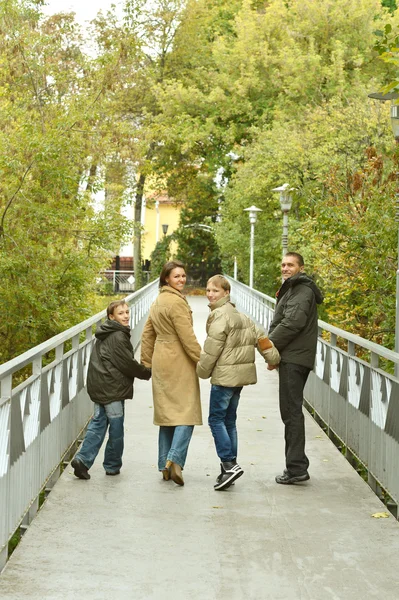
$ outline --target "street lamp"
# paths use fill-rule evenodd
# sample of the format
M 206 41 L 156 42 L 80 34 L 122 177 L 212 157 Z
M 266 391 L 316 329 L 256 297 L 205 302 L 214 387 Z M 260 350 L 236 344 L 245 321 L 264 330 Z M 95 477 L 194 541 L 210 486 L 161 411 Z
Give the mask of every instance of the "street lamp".
M 243 210 L 249 213 L 249 218 L 251 227 L 250 240 L 250 267 L 249 286 L 252 290 L 253 286 L 253 274 L 254 252 L 254 227 L 257 220 L 257 213 L 262 211 L 262 210 L 253 205 L 250 207 Z
M 387 94 L 379 93 L 372 93 L 368 95 L 369 98 L 378 100 L 384 102 L 390 100 L 391 102 L 390 113 L 391 125 L 396 143 L 399 143 L 399 105 L 396 103 L 399 98 L 399 92 L 392 92 Z M 395 323 L 395 344 L 394 348 L 396 353 L 399 353 L 399 228 L 398 230 L 398 265 L 396 273 L 396 300 Z M 399 193 L 396 193 L 396 212 L 395 221 L 399 223 Z M 395 377 L 399 379 L 399 364 L 395 363 Z
M 162 224 L 162 229 L 164 236 L 166 236 L 168 229 L 168 224 Z
M 283 215 L 283 221 L 282 244 L 282 256 L 284 257 L 288 250 L 288 213 L 292 206 L 292 197 L 291 192 L 295 190 L 295 188 L 291 188 L 289 184 L 286 183 L 281 186 L 273 189 L 274 192 L 279 192 L 280 196 L 280 202 L 281 208 Z
M 370 93 L 368 96 L 369 98 L 378 100 L 383 102 L 387 101 L 391 101 L 390 115 L 391 121 L 391 125 L 395 139 L 399 143 L 399 106 L 396 102 L 399 98 L 399 92 L 392 92 L 385 94 L 377 92 L 375 93 Z

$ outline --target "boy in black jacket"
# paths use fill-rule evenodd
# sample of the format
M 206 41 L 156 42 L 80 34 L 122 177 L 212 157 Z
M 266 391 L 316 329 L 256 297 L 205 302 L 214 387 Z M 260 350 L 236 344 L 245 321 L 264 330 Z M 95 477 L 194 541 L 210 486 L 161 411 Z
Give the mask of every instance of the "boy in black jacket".
M 119 475 L 122 464 L 122 457 L 124 445 L 124 401 L 133 397 L 133 384 L 134 378 L 149 380 L 151 376 L 151 370 L 138 363 L 134 358 L 133 348 L 130 339 L 129 317 L 130 313 L 128 305 L 123 301 L 114 301 L 107 307 L 107 320 L 98 327 L 95 335 L 96 339 L 89 363 L 87 381 L 87 388 L 89 396 L 95 404 L 94 415 L 89 424 L 83 444 L 71 464 L 74 469 L 75 476 L 81 479 L 90 479 L 89 471 L 100 449 L 108 428 L 108 439 L 105 449 L 103 466 L 107 475 Z

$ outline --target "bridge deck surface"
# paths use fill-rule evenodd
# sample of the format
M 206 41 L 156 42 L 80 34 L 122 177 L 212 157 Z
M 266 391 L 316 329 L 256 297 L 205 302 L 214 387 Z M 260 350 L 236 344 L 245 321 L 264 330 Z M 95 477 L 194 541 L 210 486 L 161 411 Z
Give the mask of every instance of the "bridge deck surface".
M 215 492 L 212 487 L 219 467 L 208 425 L 196 428 L 187 460 L 184 488 L 163 481 L 156 469 L 157 429 L 152 424 L 151 386 L 146 382 L 135 382 L 135 399 L 127 405 L 125 461 L 121 475 L 113 478 L 104 476 L 101 453 L 92 469 L 90 482 L 76 479 L 70 467 L 65 470 L 0 577 L 0 599 L 17 600 L 76 600 L 236 600 L 248 599 L 299 600 L 362 600 L 373 598 L 396 600 L 399 596 L 397 558 L 399 550 L 399 528 L 394 518 L 378 519 L 371 516 L 386 509 L 307 414 L 307 449 L 311 464 L 311 482 L 296 486 L 277 486 L 273 477 L 283 470 L 283 430 L 278 411 L 278 378 L 276 372 L 268 373 L 259 356 L 257 385 L 244 388 L 239 411 L 239 460 L 246 473 L 229 491 Z M 198 338 L 203 341 L 207 311 L 205 298 L 191 298 Z M 202 382 L 203 421 L 206 422 L 210 382 Z

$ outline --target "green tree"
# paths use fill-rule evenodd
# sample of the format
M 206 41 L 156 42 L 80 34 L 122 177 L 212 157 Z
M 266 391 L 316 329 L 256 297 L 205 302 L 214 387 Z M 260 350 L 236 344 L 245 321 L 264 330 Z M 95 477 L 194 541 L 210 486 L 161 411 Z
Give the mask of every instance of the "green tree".
M 100 70 L 110 64 L 113 70 L 108 81 L 109 89 L 107 111 L 114 127 L 114 140 L 120 156 L 130 174 L 130 188 L 133 194 L 135 227 L 134 232 L 134 253 L 136 281 L 137 288 L 142 286 L 141 255 L 141 207 L 148 180 L 157 187 L 157 179 L 161 178 L 163 147 L 163 141 L 153 124 L 154 120 L 159 112 L 157 93 L 158 89 L 169 76 L 169 57 L 180 15 L 182 4 L 181 0 L 158 0 L 154 3 L 143 0 L 128 0 L 125 4 L 125 17 L 122 23 L 118 22 L 114 11 L 98 17 L 94 23 L 99 52 L 98 64 Z
M 99 186 L 93 162 L 98 137 L 94 127 L 104 85 L 93 88 L 90 63 L 81 50 L 82 39 L 71 15 L 57 15 L 44 21 L 36 2 L 11 0 L 0 2 L 0 60 L 3 68 L 0 73 L 0 167 L 2 182 L 0 194 L 0 276 L 3 283 L 0 289 L 0 302 L 7 317 L 0 326 L 1 360 L 6 360 L 74 324 L 90 313 L 90 294 L 99 269 L 105 266 L 127 231 L 116 204 L 111 209 L 95 210 L 91 194 Z
M 394 12 L 397 10 L 397 4 L 395 0 L 382 0 L 382 6 L 383 6 L 393 13 Z
M 394 26 L 398 17 L 385 11 L 378 0 L 351 1 L 333 0 L 290 2 L 275 0 L 264 4 L 247 1 L 237 4 L 214 36 L 206 26 L 206 10 L 226 4 L 203 1 L 189 5 L 176 39 L 175 56 L 183 60 L 182 76 L 174 85 L 164 86 L 160 99 L 162 110 L 157 122 L 164 124 L 169 136 L 181 153 L 179 164 L 197 165 L 197 177 L 214 177 L 223 168 L 225 189 L 214 189 L 214 197 L 222 200 L 221 221 L 217 226 L 217 238 L 225 269 L 231 272 L 235 255 L 244 281 L 248 277 L 249 223 L 243 209 L 254 203 L 262 209 L 256 229 L 255 286 L 271 294 L 279 283 L 279 258 L 281 254 L 281 214 L 277 198 L 270 190 L 288 180 L 297 189 L 290 217 L 290 244 L 304 253 L 311 271 L 322 267 L 317 257 L 325 255 L 327 242 L 335 232 L 333 223 L 340 220 L 340 212 L 348 209 L 341 197 L 334 197 L 332 190 L 340 188 L 342 196 L 350 181 L 369 169 L 367 149 L 375 144 L 389 155 L 393 147 L 387 123 L 387 110 L 367 100 L 367 94 L 386 79 L 390 68 L 379 62 L 372 47 L 375 24 Z M 365 274 L 356 280 L 357 296 L 345 294 L 343 278 L 330 268 L 327 279 L 322 272 L 324 285 L 333 291 L 326 305 L 337 325 L 347 324 L 368 336 L 375 337 L 377 329 L 391 331 L 392 308 L 384 323 L 376 323 L 385 310 L 378 309 L 374 324 L 365 297 L 365 281 L 370 282 L 374 276 L 373 267 L 366 259 L 367 253 L 360 253 L 358 271 Z M 358 228 L 360 238 L 364 237 L 380 207 L 381 187 L 387 184 L 380 178 L 370 193 L 371 208 L 346 225 L 351 234 Z M 197 68 L 195 73 L 191 71 L 189 53 L 181 42 L 195 31 L 195 17 L 203 25 L 199 38 L 202 48 L 195 56 Z M 392 227 L 384 220 L 381 233 L 390 249 L 381 268 L 390 290 L 393 278 L 387 276 L 395 250 L 392 246 Z M 327 247 L 331 261 L 345 260 L 342 255 L 343 243 L 338 250 L 331 242 Z M 329 206 L 329 219 L 321 218 L 324 206 Z M 330 183 L 333 172 L 339 182 L 333 189 Z M 337 304 L 343 307 L 339 314 L 331 308 Z M 346 321 L 341 319 L 343 314 L 353 315 Z M 362 314 L 363 327 L 356 324 Z
M 326 292 L 325 305 L 330 320 L 343 328 L 382 345 L 393 348 L 395 327 L 394 308 L 397 256 L 397 224 L 395 220 L 395 205 L 394 201 L 396 186 L 395 164 L 377 154 L 374 148 L 367 148 L 364 163 L 360 169 L 350 171 L 336 164 L 325 179 L 326 189 L 324 201 L 315 204 L 312 217 L 303 222 L 297 233 L 312 249 L 312 263 Z
M 159 277 L 161 271 L 163 266 L 167 261 L 171 259 L 171 252 L 170 245 L 174 238 L 173 234 L 168 236 L 165 235 L 162 240 L 158 241 L 151 255 L 151 280 L 154 280 Z

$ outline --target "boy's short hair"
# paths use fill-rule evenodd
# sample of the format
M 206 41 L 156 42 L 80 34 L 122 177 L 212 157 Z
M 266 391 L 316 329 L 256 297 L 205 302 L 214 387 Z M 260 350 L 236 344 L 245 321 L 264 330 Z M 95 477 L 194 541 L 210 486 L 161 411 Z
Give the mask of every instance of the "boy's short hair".
M 127 305 L 128 307 L 126 300 L 120 300 L 118 301 L 114 301 L 109 304 L 106 310 L 107 312 L 107 318 L 109 318 L 109 316 L 114 314 L 114 310 L 118 307 L 120 306 Z
M 210 282 L 218 286 L 225 291 L 231 292 L 231 286 L 227 279 L 222 275 L 221 274 L 217 274 L 208 279 L 207 286 Z

